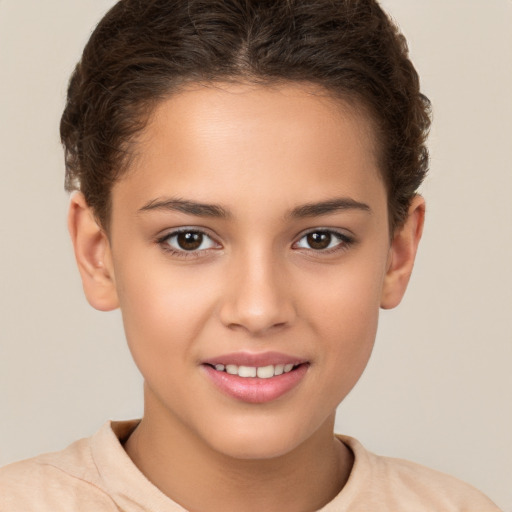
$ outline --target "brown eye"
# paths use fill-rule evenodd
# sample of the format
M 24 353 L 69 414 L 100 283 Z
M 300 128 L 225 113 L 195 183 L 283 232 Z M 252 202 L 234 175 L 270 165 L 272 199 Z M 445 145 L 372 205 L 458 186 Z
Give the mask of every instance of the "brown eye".
M 189 251 L 197 250 L 201 247 L 203 240 L 203 234 L 199 232 L 185 232 L 179 233 L 176 237 L 176 241 L 178 245 L 182 250 Z
M 200 253 L 203 251 L 217 247 L 219 245 L 207 234 L 198 230 L 186 230 L 176 231 L 161 238 L 158 242 L 165 249 L 177 253 L 195 252 Z
M 309 233 L 306 237 L 307 243 L 310 248 L 317 250 L 322 250 L 327 248 L 330 246 L 332 239 L 332 234 L 328 232 L 315 232 Z
M 325 229 L 319 229 L 305 234 L 294 244 L 294 248 L 301 249 L 305 249 L 320 252 L 324 251 L 329 253 L 338 249 L 346 249 L 355 241 L 351 237 L 333 230 Z

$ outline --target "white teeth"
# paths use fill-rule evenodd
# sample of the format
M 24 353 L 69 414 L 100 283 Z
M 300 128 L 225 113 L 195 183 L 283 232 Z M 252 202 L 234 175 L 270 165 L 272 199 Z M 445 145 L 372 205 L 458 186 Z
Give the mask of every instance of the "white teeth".
M 225 365 L 221 364 L 217 364 L 214 366 L 217 371 L 224 371 L 232 375 L 237 375 L 244 378 L 253 377 L 257 377 L 262 379 L 266 379 L 281 375 L 281 374 L 290 372 L 296 366 L 290 363 L 285 365 L 281 364 L 275 365 L 269 365 L 262 367 L 257 367 L 239 366 L 232 364 Z
M 270 378 L 274 376 L 274 368 L 273 364 L 268 366 L 262 367 L 258 367 L 257 370 L 257 377 L 265 379 Z
M 241 377 L 256 377 L 257 373 L 257 371 L 256 367 L 252 367 L 240 366 L 238 368 L 238 375 Z
M 229 374 L 235 375 L 238 374 L 238 366 L 234 365 L 226 365 L 226 372 Z

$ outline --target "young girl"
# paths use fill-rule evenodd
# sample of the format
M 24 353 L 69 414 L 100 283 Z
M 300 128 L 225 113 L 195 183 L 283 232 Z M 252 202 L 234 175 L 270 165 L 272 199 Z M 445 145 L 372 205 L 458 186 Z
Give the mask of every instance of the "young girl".
M 66 187 L 73 192 L 69 214 L 69 228 L 87 300 L 98 310 L 121 309 L 128 345 L 144 379 L 145 413 L 141 421 L 108 423 L 90 439 L 79 441 L 62 451 L 6 467 L 0 474 L 1 510 L 245 511 L 498 510 L 478 491 L 452 478 L 411 463 L 372 455 L 353 438 L 333 435 L 335 410 L 363 373 L 375 340 L 379 308 L 395 308 L 405 292 L 423 227 L 425 201 L 415 193 L 427 171 L 428 157 L 424 144 L 429 125 L 429 102 L 422 94 L 402 36 L 375 2 L 339 0 L 283 1 L 216 1 L 122 0 L 105 17 L 94 32 L 71 79 L 60 131 L 66 151 Z

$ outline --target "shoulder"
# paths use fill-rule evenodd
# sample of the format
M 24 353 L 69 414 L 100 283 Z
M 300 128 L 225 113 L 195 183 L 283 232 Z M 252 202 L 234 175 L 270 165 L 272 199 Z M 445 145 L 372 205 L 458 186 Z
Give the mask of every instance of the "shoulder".
M 346 487 L 341 494 L 346 491 L 347 495 L 358 496 L 359 503 L 364 502 L 369 506 L 379 504 L 378 510 L 396 512 L 414 510 L 418 512 L 437 510 L 445 512 L 499 512 L 498 507 L 479 491 L 470 485 L 454 477 L 412 462 L 395 458 L 379 456 L 368 451 L 355 439 L 344 436 L 338 436 L 353 452 L 355 461 L 353 470 Z
M 75 510 L 101 512 L 118 510 L 110 498 L 96 483 L 97 479 L 94 462 L 90 452 L 89 439 L 81 439 L 60 452 L 44 454 L 34 458 L 8 465 L 0 469 L 0 511 L 7 512 L 50 511 L 54 512 Z

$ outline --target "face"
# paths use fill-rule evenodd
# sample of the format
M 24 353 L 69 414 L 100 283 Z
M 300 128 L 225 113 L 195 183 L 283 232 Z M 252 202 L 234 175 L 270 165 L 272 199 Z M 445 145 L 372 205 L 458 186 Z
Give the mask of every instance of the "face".
M 130 171 L 114 186 L 107 268 L 122 311 L 129 347 L 146 383 L 146 413 L 165 418 L 166 425 L 184 428 L 212 449 L 236 457 L 256 458 L 276 456 L 292 450 L 333 421 L 335 409 L 358 380 L 368 360 L 375 338 L 378 316 L 391 260 L 385 187 L 377 168 L 371 125 L 364 115 L 317 90 L 298 85 L 272 87 L 221 84 L 187 89 L 160 104 L 137 144 L 137 156 Z

